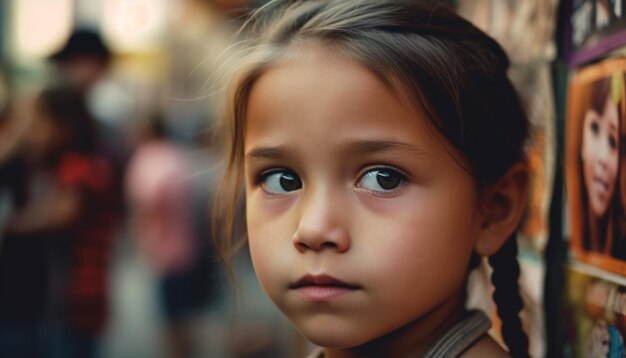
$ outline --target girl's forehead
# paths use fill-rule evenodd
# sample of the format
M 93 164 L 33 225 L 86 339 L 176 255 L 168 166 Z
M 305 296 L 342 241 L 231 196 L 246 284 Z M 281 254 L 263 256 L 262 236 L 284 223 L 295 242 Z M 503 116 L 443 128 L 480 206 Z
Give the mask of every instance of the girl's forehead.
M 281 91 L 289 91 L 312 77 L 328 85 L 329 88 L 346 87 L 352 95 L 372 91 L 378 91 L 386 99 L 415 112 L 416 121 L 425 115 L 419 108 L 411 93 L 390 73 L 381 74 L 381 69 L 373 69 L 362 59 L 339 45 L 328 44 L 313 40 L 304 40 L 290 45 L 283 49 L 280 54 L 266 65 L 252 84 L 252 90 L 270 74 L 277 72 L 290 73 L 282 78 L 282 82 L 272 82 L 275 86 L 279 86 Z M 310 93 L 309 101 L 314 101 L 320 98 L 324 93 Z
M 374 137 L 399 139 L 420 146 L 427 146 L 430 152 L 447 160 L 452 159 L 457 165 L 462 157 L 433 127 L 432 121 L 420 112 L 401 88 L 393 88 L 363 64 L 353 58 L 339 55 L 335 52 L 329 53 L 328 49 L 301 48 L 267 67 L 252 86 L 248 102 L 245 121 L 244 146 L 250 148 L 252 139 L 255 143 L 261 137 L 264 146 L 271 142 L 288 141 L 293 137 L 312 136 L 318 135 L 325 140 L 359 136 L 370 139 Z
M 331 111 L 320 111 L 318 106 L 326 106 L 330 109 L 354 116 L 364 115 L 360 112 L 375 112 L 385 107 L 407 110 L 412 108 L 412 104 L 407 98 L 385 84 L 375 73 L 358 61 L 318 45 L 311 48 L 296 46 L 288 49 L 284 56 L 267 66 L 253 83 L 248 104 L 269 113 L 282 112 L 292 110 L 300 111 L 298 118 L 306 118 L 312 115 L 327 114 Z M 411 125 L 419 125 L 422 121 L 419 114 L 415 113 Z M 379 118 L 388 121 L 393 117 Z

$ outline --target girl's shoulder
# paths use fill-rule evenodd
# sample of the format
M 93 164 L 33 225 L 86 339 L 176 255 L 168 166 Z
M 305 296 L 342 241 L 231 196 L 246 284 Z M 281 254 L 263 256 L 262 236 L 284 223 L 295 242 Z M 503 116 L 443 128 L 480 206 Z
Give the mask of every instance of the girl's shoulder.
M 484 335 L 481 339 L 478 340 L 461 355 L 461 357 L 466 358 L 479 358 L 486 357 L 501 358 L 506 358 L 510 357 L 507 351 L 502 348 L 495 340 L 488 335 Z

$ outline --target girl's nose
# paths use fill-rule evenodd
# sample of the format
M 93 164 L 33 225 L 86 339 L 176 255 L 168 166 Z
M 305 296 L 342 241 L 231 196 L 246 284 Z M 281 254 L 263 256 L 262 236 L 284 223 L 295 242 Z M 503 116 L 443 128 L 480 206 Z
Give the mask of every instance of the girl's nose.
M 350 246 L 350 239 L 348 231 L 342 223 L 343 217 L 347 214 L 337 200 L 331 199 L 330 195 L 319 195 L 303 202 L 303 209 L 297 229 L 293 237 L 293 243 L 296 249 L 301 252 L 312 251 L 332 250 L 338 253 L 346 252 Z

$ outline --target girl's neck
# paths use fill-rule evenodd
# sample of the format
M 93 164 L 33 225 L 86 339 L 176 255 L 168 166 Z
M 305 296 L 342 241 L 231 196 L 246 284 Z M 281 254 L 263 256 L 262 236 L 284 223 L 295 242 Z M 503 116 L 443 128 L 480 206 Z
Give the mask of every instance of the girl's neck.
M 463 295 L 457 295 L 457 298 L 446 302 L 423 316 L 383 336 L 359 346 L 350 348 L 324 348 L 324 358 L 348 358 L 381 357 L 417 357 L 422 355 L 446 332 L 455 324 L 463 319 L 465 313 Z

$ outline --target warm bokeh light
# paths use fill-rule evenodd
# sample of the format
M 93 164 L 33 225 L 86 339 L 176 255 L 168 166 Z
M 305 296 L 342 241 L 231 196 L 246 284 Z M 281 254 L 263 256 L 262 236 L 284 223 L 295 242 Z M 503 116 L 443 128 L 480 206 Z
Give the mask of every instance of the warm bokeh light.
M 17 57 L 30 58 L 34 57 L 37 58 L 45 57 L 61 47 L 66 40 L 71 30 L 73 18 L 73 6 L 71 0 L 19 0 L 12 3 L 12 15 L 13 39 L 11 42 L 12 49 L 10 53 Z
M 167 15 L 168 0 L 104 0 L 104 11 L 102 21 L 102 29 L 105 36 L 114 49 L 120 51 L 149 51 L 157 48 L 163 40 Z

